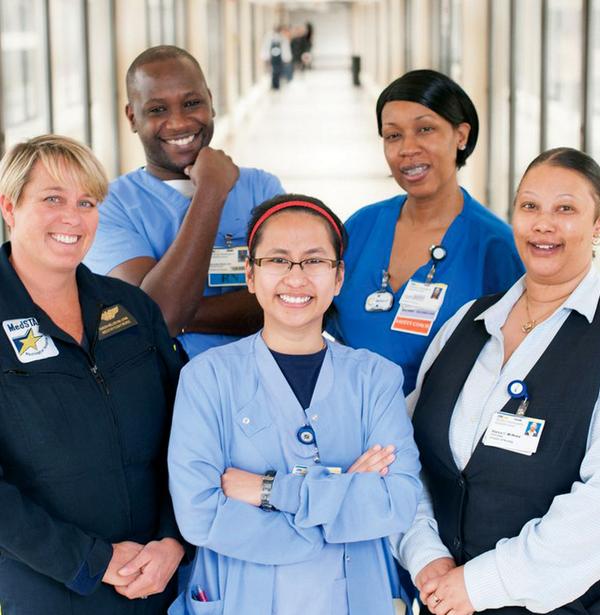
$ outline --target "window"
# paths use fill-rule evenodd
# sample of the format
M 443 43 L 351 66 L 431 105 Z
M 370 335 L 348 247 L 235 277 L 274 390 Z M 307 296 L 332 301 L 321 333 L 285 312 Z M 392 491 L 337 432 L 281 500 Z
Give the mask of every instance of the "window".
M 588 51 L 589 55 L 588 100 L 588 118 L 587 133 L 588 151 L 596 160 L 600 160 L 600 0 L 593 0 L 590 9 L 590 22 L 589 40 L 590 42 Z
M 85 32 L 85 24 L 82 2 L 71 0 L 50 0 L 50 33 L 52 93 L 52 115 L 54 132 L 86 142 L 88 134 L 86 67 Z
M 512 180 L 511 193 L 515 190 L 520 179 L 529 162 L 540 152 L 541 142 L 541 72 L 542 6 L 541 0 L 513 0 L 512 16 L 513 44 L 512 58 L 513 98 L 512 118 L 513 124 Z
M 569 146 L 577 148 L 581 147 L 582 125 L 582 111 L 583 9 L 581 0 L 547 0 L 544 67 L 546 72 L 546 83 L 544 101 L 545 119 L 543 149 L 560 146 Z
M 14 0 L 10 3 L 4 2 L 0 3 L 1 31 L 0 35 L 2 59 L 2 101 L 5 142 L 7 146 L 50 130 L 47 53 L 46 16 L 43 3 L 33 0 Z

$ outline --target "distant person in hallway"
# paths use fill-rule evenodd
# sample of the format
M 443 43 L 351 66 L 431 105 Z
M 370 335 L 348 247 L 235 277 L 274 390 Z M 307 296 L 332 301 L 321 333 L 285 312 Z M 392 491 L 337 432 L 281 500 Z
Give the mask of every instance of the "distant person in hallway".
M 199 355 L 184 368 L 179 385 L 169 449 L 170 486 L 178 522 L 184 536 L 198 547 L 189 585 L 169 611 L 173 615 L 208 613 L 216 615 L 394 615 L 392 598 L 398 595 L 397 575 L 386 535 L 402 531 L 412 523 L 420 493 L 418 456 L 405 406 L 400 368 L 377 354 L 326 341 L 322 334 L 323 315 L 343 283 L 346 236 L 342 223 L 320 200 L 300 195 L 284 195 L 268 201 L 255 210 L 248 231 L 249 258 L 245 264 L 249 288 L 264 309 L 264 328 L 257 334 Z
M 600 166 L 579 150 L 562 147 L 542 153 L 528 166 L 515 195 L 512 220 L 515 242 L 527 273 L 506 291 L 467 303 L 441 328 L 424 357 L 414 393 L 408 399 L 427 488 L 423 493 L 414 525 L 404 536 L 391 539 L 401 563 L 410 571 L 425 605 L 421 612 L 439 615 L 470 615 L 474 612 L 496 615 L 524 615 L 549 612 L 554 615 L 595 614 L 600 612 L 600 374 L 600 274 L 592 262 L 593 245 L 600 236 Z M 514 383 L 527 393 L 527 406 L 515 393 Z
M 245 250 L 245 230 L 252 208 L 267 199 L 284 191 L 277 177 L 260 170 L 237 167 L 223 151 L 211 148 L 214 112 L 212 96 L 198 62 L 185 50 L 170 45 L 148 48 L 136 58 L 129 68 L 126 79 L 128 100 L 125 111 L 133 132 L 138 135 L 145 151 L 146 165 L 120 177 L 110 184 L 109 193 L 100 210 L 100 221 L 96 239 L 85 261 L 94 271 L 116 277 L 141 287 L 160 305 L 171 335 L 176 336 L 190 358 L 210 347 L 232 341 L 257 330 L 262 318 L 257 302 L 246 290 L 240 251 Z
M 293 75 L 292 54 L 289 35 L 289 31 L 283 25 L 279 25 L 274 28 L 273 32 L 267 35 L 264 41 L 261 53 L 261 58 L 270 66 L 271 72 L 271 89 L 275 90 L 279 90 L 281 86 L 281 77 L 287 73 L 288 80 L 290 80 L 289 67 L 291 66 Z
M 413 390 L 419 365 L 430 342 L 443 323 L 467 301 L 483 294 L 505 290 L 523 273 L 523 266 L 517 253 L 509 226 L 480 204 L 458 183 L 457 173 L 474 150 L 479 128 L 477 113 L 471 100 L 461 87 L 445 75 L 432 70 L 416 70 L 405 74 L 385 88 L 377 100 L 376 111 L 379 133 L 383 138 L 384 152 L 393 177 L 406 193 L 362 208 L 348 220 L 349 246 L 346 256 L 346 282 L 335 302 L 336 312 L 328 324 L 328 331 L 337 339 L 353 347 L 372 349 L 403 367 L 405 394 Z

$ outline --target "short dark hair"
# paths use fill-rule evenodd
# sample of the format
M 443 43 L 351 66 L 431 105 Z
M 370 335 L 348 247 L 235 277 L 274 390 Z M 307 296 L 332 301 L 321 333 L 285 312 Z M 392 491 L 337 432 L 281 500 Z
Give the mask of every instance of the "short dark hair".
M 473 151 L 477 141 L 479 129 L 479 122 L 477 112 L 471 99 L 457 83 L 442 73 L 428 69 L 421 69 L 408 72 L 391 83 L 381 93 L 376 104 L 376 111 L 379 135 L 382 136 L 382 112 L 386 103 L 394 101 L 406 101 L 418 103 L 430 109 L 442 117 L 455 127 L 464 122 L 470 125 L 470 130 L 465 149 L 457 151 L 456 164 L 458 169 L 465 165 L 467 159 Z
M 135 76 L 138 70 L 145 65 L 158 61 L 163 61 L 175 59 L 185 59 L 189 61 L 196 67 L 204 77 L 202 70 L 197 60 L 187 50 L 171 45 L 159 45 L 147 49 L 138 55 L 133 61 L 129 67 L 126 74 L 126 85 L 128 101 L 131 102 L 134 86 Z
M 253 209 L 248 225 L 247 236 L 249 247 L 249 258 L 254 258 L 256 247 L 259 243 L 264 229 L 264 223 L 256 230 L 253 240 L 250 245 L 250 237 L 258 220 L 265 214 L 278 205 L 291 201 L 303 201 L 318 206 L 330 216 L 338 230 L 339 235 L 328 219 L 317 211 L 308 207 L 296 206 L 289 209 L 284 209 L 273 214 L 274 217 L 281 213 L 288 211 L 296 211 L 316 216 L 327 222 L 327 226 L 337 259 L 341 259 L 346 249 L 348 241 L 348 236 L 345 228 L 342 222 L 336 214 L 320 200 L 316 198 L 300 194 L 283 194 L 272 198 L 262 203 Z
M 566 147 L 559 147 L 547 150 L 541 153 L 529 164 L 522 177 L 519 186 L 529 171 L 538 166 L 545 164 L 564 169 L 575 171 L 588 181 L 592 188 L 596 202 L 595 209 L 595 220 L 600 216 L 600 167 L 592 157 L 585 153 L 574 148 Z

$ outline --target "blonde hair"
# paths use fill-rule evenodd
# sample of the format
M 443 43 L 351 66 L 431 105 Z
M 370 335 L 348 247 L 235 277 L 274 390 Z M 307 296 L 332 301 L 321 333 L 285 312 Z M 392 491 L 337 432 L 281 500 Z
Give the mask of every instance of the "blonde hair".
M 42 163 L 52 178 L 61 183 L 65 182 L 68 177 L 74 178 L 87 193 L 98 201 L 103 201 L 108 191 L 108 181 L 105 170 L 90 148 L 68 137 L 51 134 L 35 137 L 12 147 L 0 161 L 0 193 L 17 207 L 24 188 L 30 179 L 31 170 L 38 161 Z

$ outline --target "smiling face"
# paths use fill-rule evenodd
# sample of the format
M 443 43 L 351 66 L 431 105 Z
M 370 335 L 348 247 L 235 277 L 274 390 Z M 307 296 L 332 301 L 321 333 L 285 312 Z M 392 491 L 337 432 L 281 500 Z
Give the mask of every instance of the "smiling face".
M 187 58 L 171 58 L 146 64 L 137 69 L 131 89 L 131 101 L 126 107 L 126 113 L 133 131 L 137 132 L 144 148 L 148 172 L 163 180 L 188 178 L 182 171 L 194 162 L 201 148 L 209 144 L 213 135 L 213 119 L 214 115 L 211 96 L 201 71 Z
M 11 250 L 12 258 L 16 268 L 27 269 L 30 275 L 38 274 L 42 276 L 54 272 L 73 273 L 82 260 L 92 244 L 98 223 L 97 200 L 84 191 L 75 176 L 68 168 L 64 168 L 60 180 L 52 176 L 40 160 L 32 167 L 28 181 L 24 187 L 16 207 L 4 197 L 0 197 L 0 204 L 4 219 L 10 229 Z
M 469 124 L 463 123 L 456 127 L 430 109 L 418 103 L 406 101 L 392 101 L 385 104 L 382 111 L 382 135 L 384 142 L 384 153 L 393 176 L 397 183 L 414 199 L 433 198 L 444 195 L 445 191 L 457 188 L 456 150 L 466 144 L 470 129 Z
M 596 196 L 589 181 L 578 172 L 543 162 L 529 170 L 522 180 L 516 196 L 512 225 L 517 249 L 530 278 L 544 284 L 563 284 L 576 279 L 585 273 L 591 264 L 593 235 L 600 232 L 600 223 L 596 215 Z
M 343 264 L 320 275 L 308 275 L 297 266 L 282 275 L 270 273 L 259 266 L 246 264 L 246 272 L 249 291 L 255 294 L 264 312 L 264 334 L 272 339 L 276 337 L 287 338 L 300 334 L 308 339 L 321 339 L 323 316 L 334 298 L 340 291 L 343 280 Z M 259 242 L 255 247 L 255 258 L 280 257 L 297 262 L 309 258 L 337 259 L 327 221 L 317 216 L 298 211 L 286 211 L 277 214 L 263 223 Z

